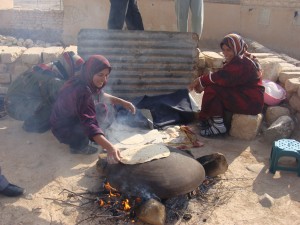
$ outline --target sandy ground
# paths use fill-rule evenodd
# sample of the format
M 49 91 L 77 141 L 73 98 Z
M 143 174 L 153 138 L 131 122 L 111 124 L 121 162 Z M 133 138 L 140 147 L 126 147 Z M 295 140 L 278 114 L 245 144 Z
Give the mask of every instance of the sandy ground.
M 27 133 L 21 129 L 22 122 L 7 117 L 0 119 L 0 163 L 3 173 L 11 182 L 26 188 L 27 194 L 20 198 L 9 198 L 0 196 L 0 225 L 13 225 L 76 224 L 86 218 L 89 213 L 88 210 L 81 210 L 71 205 L 63 204 L 66 197 L 65 189 L 78 193 L 88 189 L 96 192 L 100 186 L 101 180 L 95 166 L 97 159 L 97 154 L 91 155 L 71 155 L 67 146 L 61 144 L 55 139 L 50 131 L 42 134 Z M 189 203 L 188 211 L 193 217 L 189 220 L 183 220 L 176 224 L 207 224 L 211 225 L 222 224 L 230 225 L 245 224 L 269 224 L 296 225 L 300 224 L 300 179 L 295 172 L 276 172 L 275 175 L 268 173 L 269 159 L 271 144 L 265 143 L 260 136 L 252 141 L 237 140 L 229 136 L 223 139 L 211 139 L 199 138 L 204 143 L 203 147 L 191 150 L 195 157 L 221 151 L 226 156 L 229 166 L 228 171 L 220 177 L 220 182 L 213 187 L 215 192 L 211 192 L 214 197 L 210 203 L 209 198 L 205 201 L 194 200 Z M 110 222 L 102 219 L 101 222 L 95 220 L 82 222 L 79 224 L 128 224 L 124 221 Z M 259 202 L 259 198 L 266 193 L 274 199 L 271 206 L 265 206 Z M 298 131 L 293 137 L 298 140 L 300 136 Z M 138 222 L 134 224 L 142 224 Z

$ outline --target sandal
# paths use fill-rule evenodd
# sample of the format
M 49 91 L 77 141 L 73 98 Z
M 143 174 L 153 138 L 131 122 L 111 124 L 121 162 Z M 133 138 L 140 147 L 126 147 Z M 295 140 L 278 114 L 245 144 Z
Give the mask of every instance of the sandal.
M 206 137 L 210 137 L 223 136 L 226 134 L 227 130 L 224 124 L 223 119 L 222 117 L 213 117 L 213 118 L 208 120 L 208 126 L 206 127 L 201 128 L 200 133 L 201 136 Z

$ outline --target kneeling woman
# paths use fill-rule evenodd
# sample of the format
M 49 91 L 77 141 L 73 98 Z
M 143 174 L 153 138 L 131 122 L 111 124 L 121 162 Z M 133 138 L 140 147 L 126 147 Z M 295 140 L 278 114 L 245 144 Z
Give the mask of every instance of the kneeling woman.
M 120 158 L 120 153 L 105 137 L 100 125 L 97 120 L 94 99 L 95 95 L 101 99 L 112 103 L 113 104 L 118 104 L 122 106 L 133 113 L 135 113 L 135 108 L 133 104 L 129 102 L 103 92 L 103 88 L 107 82 L 111 70 L 111 66 L 106 58 L 100 55 L 93 55 L 84 63 L 81 75 L 70 80 L 64 84 L 54 105 L 50 119 L 52 132 L 60 142 L 69 145 L 71 153 L 88 154 L 92 154 L 97 152 L 97 148 L 92 146 L 90 142 L 95 142 L 103 148 L 107 150 L 109 163 L 116 163 Z
M 200 134 L 203 136 L 213 136 L 226 133 L 227 130 L 223 122 L 224 112 L 227 111 L 238 114 L 255 115 L 261 113 L 263 108 L 264 102 L 263 96 L 264 92 L 264 88 L 262 85 L 262 80 L 260 67 L 257 61 L 251 54 L 247 52 L 247 45 L 242 38 L 242 37 L 236 34 L 229 34 L 221 41 L 220 46 L 225 58 L 225 62 L 223 68 L 216 72 L 203 75 L 193 81 L 189 86 L 189 90 L 194 90 L 199 93 L 204 92 L 202 101 L 201 110 L 199 115 L 200 123 Z

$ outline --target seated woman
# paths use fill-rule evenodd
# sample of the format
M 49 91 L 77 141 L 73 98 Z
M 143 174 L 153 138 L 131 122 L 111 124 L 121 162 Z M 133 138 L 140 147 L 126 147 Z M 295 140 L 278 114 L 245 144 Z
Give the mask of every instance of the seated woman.
M 194 90 L 199 93 L 204 92 L 202 101 L 201 110 L 199 114 L 200 124 L 200 134 L 207 137 L 226 133 L 227 129 L 224 124 L 224 112 L 228 111 L 232 113 L 254 115 L 261 113 L 264 105 L 264 88 L 262 85 L 262 75 L 260 67 L 254 56 L 247 52 L 248 47 L 240 35 L 236 34 L 229 34 L 221 41 L 220 46 L 224 55 L 225 59 L 223 68 L 216 72 L 203 75 L 193 81 L 189 86 L 189 91 Z
M 107 157 L 108 163 L 115 163 L 120 160 L 120 153 L 104 136 L 103 127 L 101 130 L 102 121 L 98 121 L 99 115 L 96 115 L 95 96 L 102 102 L 107 101 L 113 104 L 119 104 L 134 114 L 136 109 L 133 104 L 120 98 L 108 94 L 103 91 L 103 88 L 106 84 L 111 71 L 111 67 L 107 59 L 100 55 L 92 55 L 83 65 L 82 74 L 67 81 L 62 88 L 54 105 L 53 108 L 50 120 L 53 134 L 60 142 L 69 145 L 71 153 L 78 154 L 91 154 L 96 153 L 98 149 L 93 146 L 92 142 L 95 142 L 108 152 L 108 156 Z M 105 103 L 101 105 L 105 108 Z M 104 112 L 103 117 L 107 117 Z M 106 110 L 98 110 L 102 112 Z
M 61 88 L 65 81 L 72 77 L 77 75 L 81 68 L 84 62 L 82 58 L 70 50 L 69 52 L 65 52 L 55 61 L 45 64 L 44 63 L 35 65 L 15 79 L 9 87 L 5 99 L 5 107 L 8 115 L 15 119 L 23 121 L 23 130 L 30 132 L 37 132 L 41 133 L 50 129 L 50 124 L 49 120 L 52 106 L 57 96 L 58 91 Z

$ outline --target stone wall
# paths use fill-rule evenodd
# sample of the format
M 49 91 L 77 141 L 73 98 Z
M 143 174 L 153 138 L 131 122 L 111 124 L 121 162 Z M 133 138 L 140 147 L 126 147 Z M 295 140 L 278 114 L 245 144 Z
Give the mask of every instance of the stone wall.
M 62 35 L 64 11 L 54 10 L 50 11 L 32 10 L 21 10 L 9 9 L 7 10 L 0 10 L 0 35 L 9 35 L 14 36 L 18 38 L 24 38 L 37 39 L 54 42 L 55 41 L 62 41 Z
M 242 5 L 249 5 L 262 6 L 279 7 L 296 8 L 300 8 L 300 1 L 296 0 L 240 0 Z

